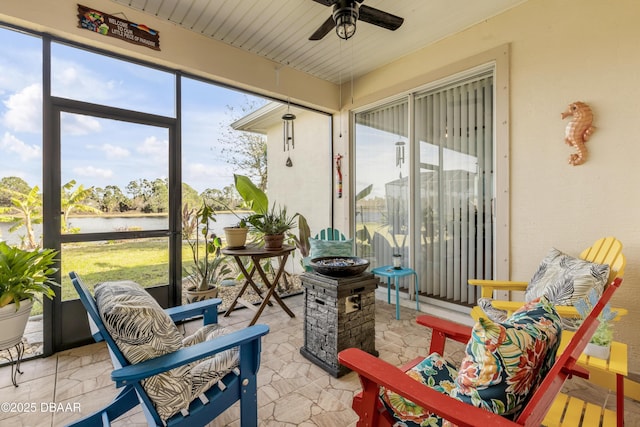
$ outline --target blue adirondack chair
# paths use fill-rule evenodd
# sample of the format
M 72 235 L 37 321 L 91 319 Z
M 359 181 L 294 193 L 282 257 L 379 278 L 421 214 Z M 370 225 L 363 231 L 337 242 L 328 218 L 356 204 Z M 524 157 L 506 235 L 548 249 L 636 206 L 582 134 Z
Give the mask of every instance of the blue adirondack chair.
M 114 369 L 111 376 L 118 388 L 123 387 L 122 391 L 104 408 L 71 424 L 73 426 L 84 426 L 107 425 L 136 406 L 141 404 L 149 425 L 165 426 L 205 426 L 237 401 L 240 401 L 241 425 L 246 427 L 257 426 L 257 398 L 256 375 L 259 368 L 261 347 L 261 337 L 270 332 L 267 325 L 256 325 L 209 340 L 181 348 L 173 352 L 135 364 L 129 363 L 101 318 L 96 300 L 75 272 L 71 272 L 70 277 L 88 314 L 92 333 L 96 341 L 105 341 L 110 351 Z M 239 348 L 239 365 L 221 378 L 219 382 L 198 394 L 196 398 L 188 403 L 188 407 L 165 420 L 160 417 L 158 410 L 143 385 L 144 381 L 161 373 L 190 364 L 234 348 Z M 203 316 L 204 325 L 214 325 L 217 321 L 217 310 L 221 299 L 213 299 L 164 310 L 173 322 L 184 320 L 198 316 Z M 122 322 L 130 327 L 129 319 Z

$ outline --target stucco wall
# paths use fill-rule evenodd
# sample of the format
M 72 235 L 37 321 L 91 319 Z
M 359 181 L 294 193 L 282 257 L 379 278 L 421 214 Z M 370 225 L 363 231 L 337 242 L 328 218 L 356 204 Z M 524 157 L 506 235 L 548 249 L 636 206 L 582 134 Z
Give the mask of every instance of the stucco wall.
M 530 0 L 522 5 L 367 75 L 354 83 L 354 104 L 344 106 L 349 109 L 428 82 L 426 75 L 505 43 L 510 43 L 510 195 L 511 199 L 510 266 L 512 279 L 528 280 L 546 251 L 553 246 L 574 255 L 602 236 L 616 236 L 623 242 L 628 264 L 623 285 L 613 302 L 630 310 L 616 327 L 616 338 L 629 344 L 630 371 L 640 372 L 640 338 L 635 329 L 640 321 L 640 293 L 637 288 L 640 274 L 640 226 L 638 222 L 640 203 L 635 186 L 640 182 L 640 171 L 638 167 L 640 124 L 640 52 L 637 47 L 640 31 L 637 20 L 640 15 L 640 3 L 629 0 L 606 2 L 595 0 Z M 589 103 L 594 111 L 597 130 L 588 143 L 590 157 L 585 165 L 574 167 L 566 164 L 572 149 L 563 143 L 565 125 L 569 122 L 559 117 L 569 103 L 578 100 Z
M 307 112 L 296 110 L 295 129 L 295 148 L 288 151 L 283 150 L 283 126 L 277 125 L 270 128 L 267 135 L 268 142 L 267 159 L 269 181 L 267 191 L 270 202 L 285 206 L 290 214 L 298 212 L 304 215 L 308 222 L 313 236 L 322 229 L 328 227 L 331 214 L 331 183 L 329 179 L 331 166 L 331 150 L 330 139 L 331 129 L 329 116 L 307 111 Z M 299 271 L 299 258 L 290 264 Z M 286 163 L 288 156 L 291 160 L 292 166 L 287 168 Z

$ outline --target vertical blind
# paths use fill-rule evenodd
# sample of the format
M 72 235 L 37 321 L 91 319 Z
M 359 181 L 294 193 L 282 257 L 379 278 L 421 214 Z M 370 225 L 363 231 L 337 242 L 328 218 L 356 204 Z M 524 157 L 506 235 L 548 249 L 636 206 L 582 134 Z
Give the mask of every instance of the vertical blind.
M 370 190 L 366 198 L 356 198 L 356 250 L 358 255 L 369 259 L 372 267 L 392 264 L 392 255 L 400 253 L 406 266 L 409 262 L 410 231 L 408 227 L 409 216 L 408 141 L 408 102 L 405 98 L 356 115 L 356 193 L 366 189 Z
M 493 274 L 493 240 L 494 216 L 492 210 L 493 188 L 493 77 L 489 76 L 480 76 L 442 88 L 415 95 L 415 142 L 418 146 L 417 171 L 418 200 L 416 200 L 417 228 L 414 232 L 416 240 L 420 242 L 416 266 L 419 272 L 421 292 L 431 296 L 462 304 L 474 304 L 477 298 L 475 287 L 467 285 L 468 278 L 491 278 Z
M 475 288 L 466 284 L 469 278 L 493 278 L 494 231 L 493 194 L 494 189 L 493 116 L 493 71 L 485 71 L 472 77 L 413 94 L 413 109 L 406 98 L 355 115 L 356 169 L 356 194 L 372 183 L 373 191 L 366 197 L 356 199 L 356 235 L 358 255 L 370 258 L 373 266 L 390 264 L 393 253 L 402 253 L 405 262 L 418 272 L 421 294 L 460 304 L 475 304 L 477 297 Z M 389 149 L 377 151 L 376 138 L 382 135 L 396 135 L 414 146 L 414 150 L 397 150 L 395 162 Z M 391 177 L 383 172 L 379 165 L 390 168 L 401 163 L 399 155 L 407 159 L 405 165 Z M 416 193 L 409 195 L 409 170 L 413 175 Z M 409 209 L 415 214 L 415 229 L 409 229 Z M 409 260 L 408 244 L 413 245 L 415 259 Z M 414 135 L 409 135 L 410 119 L 414 122 Z M 377 167 L 376 176 L 366 171 Z M 405 280 L 402 285 L 407 288 L 412 284 Z

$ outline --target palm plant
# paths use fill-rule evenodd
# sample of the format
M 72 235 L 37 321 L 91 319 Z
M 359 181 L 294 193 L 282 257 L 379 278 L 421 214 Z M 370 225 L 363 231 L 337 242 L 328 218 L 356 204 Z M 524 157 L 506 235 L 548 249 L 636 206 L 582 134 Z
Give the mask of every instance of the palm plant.
M 77 228 L 71 229 L 69 226 L 69 216 L 73 211 L 88 213 L 101 214 L 100 210 L 85 203 L 85 202 L 93 193 L 93 187 L 89 188 L 85 188 L 81 183 L 76 189 L 72 189 L 76 184 L 76 180 L 71 180 L 62 187 L 61 203 L 63 216 L 62 225 L 62 231 L 65 233 L 76 233 L 80 230 Z
M 40 246 L 36 240 L 33 225 L 42 223 L 42 198 L 38 186 L 35 186 L 25 193 L 7 188 L 2 189 L 10 199 L 12 206 L 6 207 L 0 207 L 0 222 L 14 223 L 8 231 L 12 233 L 24 226 L 26 231 L 25 241 L 22 245 L 28 249 L 34 249 Z

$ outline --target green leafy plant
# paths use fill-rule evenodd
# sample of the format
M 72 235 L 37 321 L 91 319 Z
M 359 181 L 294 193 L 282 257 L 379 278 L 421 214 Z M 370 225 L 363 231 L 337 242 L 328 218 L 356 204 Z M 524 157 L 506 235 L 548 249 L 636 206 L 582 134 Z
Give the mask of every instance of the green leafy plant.
M 10 246 L 4 242 L 0 242 L 0 308 L 14 302 L 18 310 L 21 301 L 37 299 L 41 294 L 51 299 L 56 295 L 52 287 L 61 286 L 50 277 L 59 269 L 52 267 L 58 252 L 52 249 L 32 250 L 24 250 L 14 246 Z
M 591 343 L 602 346 L 609 346 L 613 340 L 613 326 L 611 322 L 617 315 L 617 311 L 612 311 L 609 304 L 607 303 L 598 317 L 599 323 L 590 341 Z M 595 289 L 591 289 L 586 299 L 578 300 L 575 304 L 576 309 L 582 318 L 586 318 L 591 310 L 597 303 L 599 299 L 599 296 Z
M 275 203 L 270 210 L 264 213 L 257 213 L 249 216 L 247 220 L 253 227 L 257 231 L 267 235 L 283 234 L 296 226 L 295 221 L 298 214 L 291 216 L 287 213 L 287 207 L 280 207 L 276 208 Z
M 310 250 L 310 245 L 309 241 L 310 235 L 310 228 L 306 219 L 302 214 L 298 214 L 298 236 L 292 235 L 291 237 L 300 253 L 303 258 L 309 256 Z
M 228 264 L 228 260 L 221 255 L 222 241 L 216 234 L 210 231 L 210 222 L 216 222 L 214 207 L 213 208 L 205 202 L 195 214 L 196 222 L 200 225 L 196 227 L 195 238 L 188 236 L 185 237 L 191 249 L 194 264 L 190 269 L 184 268 L 184 270 L 187 275 L 187 282 L 198 291 L 206 291 L 211 287 L 215 287 L 218 281 L 224 278 L 229 278 L 223 276 L 232 274 L 232 271 Z

